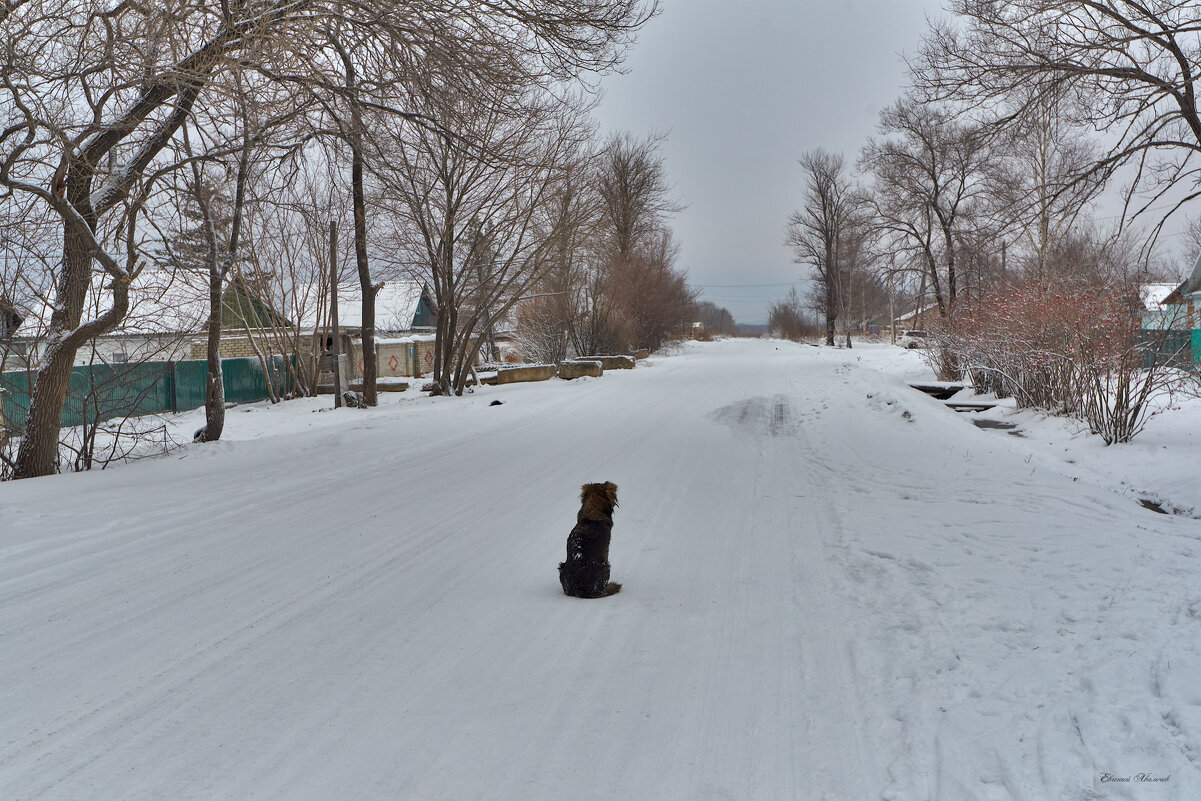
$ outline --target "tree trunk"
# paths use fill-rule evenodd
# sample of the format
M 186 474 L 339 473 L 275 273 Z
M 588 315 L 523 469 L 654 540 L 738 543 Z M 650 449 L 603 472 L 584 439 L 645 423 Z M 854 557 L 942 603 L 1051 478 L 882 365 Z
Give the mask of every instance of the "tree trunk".
M 365 192 L 363 184 L 363 158 L 361 145 L 357 141 L 352 154 L 352 183 L 355 253 L 362 298 L 361 306 L 362 326 L 361 330 L 363 361 L 363 398 L 366 406 L 378 405 L 377 384 L 377 356 L 375 342 L 375 303 L 376 295 L 382 285 L 372 285 L 368 259 L 365 214 Z
M 92 264 L 97 254 L 93 239 L 86 233 L 74 230 L 75 223 L 68 221 L 64 223 L 64 272 L 57 291 L 58 304 L 52 314 L 50 326 L 50 345 L 31 391 L 31 402 L 12 477 L 19 479 L 51 475 L 56 471 L 62 415 L 77 350 L 87 341 L 114 329 L 127 314 L 129 278 L 113 281 L 114 305 L 98 318 L 84 325 L 80 324 L 91 277 Z M 86 203 L 80 203 L 90 213 L 85 219 L 90 228 L 95 224 Z
M 203 177 L 198 162 L 192 161 L 195 196 L 204 221 L 208 243 L 209 293 L 209 316 L 207 324 L 206 358 L 207 364 L 205 402 L 206 424 L 194 439 L 199 442 L 216 442 L 222 437 L 225 418 L 225 397 L 220 343 L 223 330 L 222 310 L 226 280 L 235 263 L 240 242 L 240 230 L 245 201 L 245 190 L 249 172 L 251 139 L 244 108 L 242 118 L 242 144 L 235 181 L 235 193 L 228 245 L 223 259 L 217 248 L 217 235 L 214 211 L 203 183 Z M 183 139 L 190 153 L 187 126 L 183 126 Z M 239 313 L 246 313 L 243 304 L 239 302 Z M 264 374 L 270 387 L 270 377 Z
M 197 434 L 195 438 L 197 442 L 210 442 L 219 440 L 222 434 L 225 420 L 225 401 L 220 344 L 222 329 L 221 311 L 223 298 L 223 282 L 219 278 L 210 281 L 210 307 L 208 324 L 206 352 L 207 368 L 205 398 L 205 426 Z
M 835 346 L 835 337 L 837 313 L 834 305 L 833 300 L 830 296 L 830 289 L 827 287 L 827 299 L 825 312 L 826 322 L 826 346 Z
M 33 391 L 24 432 L 15 462 L 14 477 L 18 479 L 49 475 L 55 472 L 62 410 L 64 404 L 73 365 L 73 352 L 58 348 L 37 373 L 36 391 Z
M 115 277 L 121 271 L 94 238 L 99 216 L 128 196 L 131 186 L 188 116 L 199 92 L 209 80 L 213 67 L 236 32 L 228 28 L 182 62 L 187 81 L 152 81 L 121 123 L 110 127 L 103 134 L 91 138 L 85 148 L 73 148 L 64 158 L 65 180 L 53 189 L 70 207 L 70 212 L 58 211 L 63 220 L 63 274 L 58 286 L 48 336 L 51 345 L 31 393 L 31 403 L 13 473 L 16 479 L 51 475 L 56 469 L 62 415 L 76 351 L 87 341 L 117 328 L 128 311 L 129 273 L 113 280 L 114 305 L 97 319 L 80 325 L 94 263 L 99 259 Z M 115 182 L 95 206 L 92 201 L 92 188 L 96 167 L 148 114 L 173 100 L 175 105 L 134 160 L 126 165 L 124 181 Z M 135 224 L 133 213 L 125 224 L 131 233 Z
M 38 370 L 35 385 L 31 389 L 31 402 L 20 447 L 15 462 L 13 477 L 19 479 L 50 475 L 56 472 L 62 413 L 69 387 L 76 352 L 83 342 L 112 330 L 126 314 L 128 307 L 128 281 L 114 284 L 114 306 L 92 324 L 74 330 L 46 353 L 44 366 Z M 67 313 L 62 308 L 55 310 L 54 316 Z
M 944 239 L 947 252 L 946 258 L 947 264 L 948 304 L 949 308 L 948 311 L 953 311 L 956 305 L 957 295 L 957 283 L 956 266 L 953 233 L 949 226 L 944 225 Z
M 366 406 L 378 405 L 377 384 L 377 357 L 375 343 L 375 297 L 382 285 L 376 286 L 372 284 L 368 260 L 364 179 L 363 128 L 355 66 L 349 54 L 336 40 L 333 45 L 338 49 L 345 69 L 345 86 L 349 97 L 351 117 L 347 139 L 351 150 L 351 173 L 354 247 L 361 292 L 363 387 L 363 401 Z

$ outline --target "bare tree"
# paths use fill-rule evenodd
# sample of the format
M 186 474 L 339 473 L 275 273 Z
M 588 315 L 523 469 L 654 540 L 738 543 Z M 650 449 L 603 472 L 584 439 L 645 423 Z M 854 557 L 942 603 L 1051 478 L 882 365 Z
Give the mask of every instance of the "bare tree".
M 672 188 L 668 182 L 663 157 L 659 148 L 664 137 L 660 134 L 653 134 L 639 140 L 627 132 L 612 134 L 601 151 L 596 178 L 596 183 L 611 248 L 617 260 L 629 258 L 637 247 L 655 235 L 665 218 L 681 209 L 680 204 L 671 197 Z
M 590 354 L 648 346 L 649 342 L 637 341 L 648 332 L 640 329 L 635 317 L 645 313 L 632 306 L 640 299 L 631 286 L 644 280 L 655 281 L 656 277 L 639 274 L 664 262 L 653 254 L 661 244 L 667 218 L 683 207 L 673 196 L 660 146 L 664 137 L 654 133 L 640 140 L 627 132 L 613 133 L 604 144 L 596 161 L 595 184 L 600 200 L 600 220 L 596 250 L 599 257 L 593 265 L 583 293 L 585 321 L 578 344 L 583 352 Z
M 253 215 L 259 195 L 270 195 L 275 187 L 269 187 L 265 175 L 278 161 L 268 151 L 278 145 L 274 140 L 289 132 L 301 112 L 282 87 L 261 77 L 235 68 L 213 80 L 210 102 L 194 110 L 190 120 L 180 126 L 180 136 L 170 149 L 175 153 L 162 167 L 169 188 L 179 201 L 149 218 L 171 216 L 160 228 L 161 248 L 168 256 L 169 266 L 204 273 L 208 288 L 208 317 L 205 323 L 207 365 L 205 403 L 205 426 L 194 435 L 197 442 L 218 441 L 224 429 L 225 392 L 221 350 L 222 335 L 228 320 L 225 292 L 233 279 L 246 287 L 248 269 L 244 265 L 249 216 Z M 278 401 L 271 378 L 270 363 L 260 355 L 272 399 Z M 245 325 L 258 315 L 248 308 L 237 310 Z M 191 229 L 185 227 L 189 220 L 196 224 Z M 278 149 L 287 156 L 288 147 Z
M 229 5 L 218 11 L 202 4 L 169 14 L 138 4 L 63 3 L 61 9 L 34 3 L 12 6 L 0 22 L 0 90 L 7 126 L 0 134 L 0 186 L 34 197 L 61 222 L 63 261 L 49 333 L 49 347 L 39 372 L 15 472 L 17 478 L 49 474 L 54 469 L 60 418 L 76 350 L 91 338 L 115 329 L 128 309 L 128 284 L 140 268 L 138 253 L 127 246 L 135 241 L 135 218 L 145 198 L 125 204 L 141 184 L 144 172 L 171 142 L 214 77 L 238 54 L 250 53 L 296 20 L 309 4 L 280 1 Z M 93 319 L 82 320 L 84 301 L 95 263 L 112 278 L 113 305 Z M 105 240 L 120 225 L 126 235 Z
M 1173 201 L 1156 228 L 1174 211 L 1200 195 L 1198 157 L 1201 153 L 1201 117 L 1195 92 L 1201 36 L 1195 4 L 1173 0 L 1111 0 L 1107 2 L 1060 2 L 1056 0 L 1009 0 L 1003 3 L 957 0 L 949 5 L 954 17 L 933 27 L 911 67 L 916 88 L 926 98 L 953 101 L 995 116 L 999 126 L 1038 116 L 1065 97 L 1072 97 L 1075 121 L 1106 132 L 1107 149 L 1075 168 L 1075 180 L 1097 183 L 1125 164 L 1135 167 L 1130 190 L 1147 189 L 1151 196 L 1133 214 L 1145 213 L 1170 186 L 1182 186 L 1187 190 Z
M 61 224 L 63 258 L 48 339 L 50 345 L 39 373 L 26 428 L 16 459 L 17 478 L 53 473 L 61 414 L 75 352 L 85 342 L 118 326 L 128 307 L 128 285 L 140 267 L 135 223 L 151 190 L 143 179 L 153 163 L 169 158 L 167 148 L 218 77 L 232 68 L 257 71 L 274 81 L 295 87 L 310 80 L 321 38 L 317 32 L 333 20 L 358 28 L 397 31 L 412 62 L 473 77 L 480 88 L 540 76 L 567 79 L 617 66 L 635 31 L 656 9 L 640 0 L 605 0 L 584 4 L 558 0 L 515 0 L 501 4 L 465 4 L 452 0 L 365 0 L 354 5 L 323 0 L 236 0 L 216 6 L 182 0 L 169 9 L 157 4 L 63 1 L 55 3 L 7 3 L 0 16 L 0 184 L 6 192 L 28 194 Z M 114 304 L 94 319 L 83 320 L 83 299 L 96 265 L 112 278 Z M 494 70 L 499 58 L 511 67 L 506 73 Z
M 368 242 L 366 171 L 371 168 L 382 169 L 382 159 L 367 123 L 383 129 L 420 116 L 397 108 L 404 101 L 405 87 L 413 69 L 413 55 L 405 46 L 406 35 L 400 30 L 393 31 L 388 22 L 366 27 L 343 25 L 336 22 L 325 29 L 327 54 L 317 62 L 324 65 L 328 77 L 311 89 L 324 112 L 325 121 L 350 156 L 349 183 L 354 261 L 360 288 L 360 333 L 362 346 L 363 406 L 372 407 L 378 404 L 377 382 L 378 370 L 375 340 L 376 298 L 385 283 L 373 280 Z
M 810 332 L 805 320 L 805 303 L 794 285 L 783 300 L 772 304 L 769 309 L 768 328 L 770 333 L 781 338 L 797 341 Z
M 804 154 L 800 160 L 806 182 L 804 207 L 790 215 L 787 229 L 786 242 L 793 251 L 795 261 L 810 267 L 816 279 L 815 291 L 818 304 L 825 318 L 827 345 L 833 345 L 836 321 L 848 301 L 846 266 L 840 258 L 846 250 L 844 241 L 862 213 L 863 202 L 845 175 L 843 156 L 818 149 Z
M 870 217 L 862 193 L 855 193 L 856 205 L 847 226 L 838 238 L 837 261 L 839 267 L 837 274 L 840 284 L 838 289 L 839 313 L 846 346 L 852 347 L 852 331 L 864 331 L 873 318 L 887 309 L 887 291 L 882 277 L 885 271 L 882 267 L 883 260 L 879 251 L 879 237 Z
M 958 120 L 945 110 L 904 98 L 881 112 L 880 127 L 883 138 L 873 139 L 862 150 L 860 164 L 872 176 L 874 213 L 879 227 L 897 251 L 914 255 L 923 265 L 941 316 L 947 316 L 956 304 L 959 287 L 957 249 L 966 231 L 988 221 L 996 208 L 996 186 L 1004 181 L 1004 175 L 998 171 L 987 134 L 980 126 Z
M 688 288 L 684 275 L 674 267 L 679 250 L 668 228 L 662 228 L 627 257 L 616 263 L 613 290 L 617 296 L 619 305 L 629 326 L 629 335 L 634 346 L 654 351 L 670 340 L 678 339 L 683 325 L 690 316 L 695 304 L 696 293 Z
M 300 165 L 297 171 L 286 175 L 267 197 L 258 196 L 256 213 L 248 218 L 245 265 L 253 269 L 253 275 L 239 276 L 248 293 L 277 314 L 269 317 L 265 329 L 253 332 L 268 353 L 286 355 L 283 367 L 286 381 L 280 381 L 280 392 L 285 388 L 300 395 L 317 394 L 330 322 L 330 279 L 328 222 L 338 219 L 343 200 L 339 189 L 329 179 L 313 160 Z
M 551 243 L 550 263 L 544 276 L 518 308 L 518 331 L 524 355 L 539 361 L 557 363 L 568 357 L 575 346 L 582 317 L 580 293 L 586 279 L 588 263 L 595 258 L 595 237 L 599 222 L 599 203 L 595 187 L 589 182 L 592 167 L 589 157 L 583 156 L 576 167 L 566 174 L 550 203 L 551 229 L 556 232 Z
M 1039 280 L 1050 276 L 1051 254 L 1060 239 L 1068 235 L 1105 183 L 1088 170 L 1100 155 L 1097 144 L 1074 121 L 1079 115 L 1072 96 L 1063 92 L 1047 92 L 1037 92 L 1034 99 L 1020 98 L 1013 102 L 1026 110 L 1011 121 L 999 136 L 1006 161 L 1011 167 L 1011 183 L 998 182 L 997 191 L 1003 195 L 1010 212 L 1000 227 L 1014 229 L 1024 247 L 1011 256 L 1026 262 L 1026 272 Z
M 411 270 L 432 284 L 438 312 L 433 371 L 435 393 L 462 394 L 475 359 L 495 324 L 534 287 L 554 263 L 556 241 L 562 228 L 574 223 L 554 201 L 582 153 L 589 133 L 580 111 L 534 85 L 510 99 L 509 104 L 481 108 L 472 99 L 430 87 L 423 96 L 423 113 L 437 124 L 408 126 L 391 151 L 400 169 L 388 179 L 383 198 L 403 210 L 404 223 L 395 233 Z
M 737 325 L 731 313 L 725 308 L 708 301 L 698 301 L 694 313 L 695 319 L 703 324 L 707 330 L 724 335 L 734 335 L 737 330 Z
M 206 323 L 206 352 L 207 364 L 205 402 L 205 426 L 194 435 L 197 442 L 218 441 L 223 431 L 225 416 L 225 397 L 220 345 L 223 327 L 224 291 L 238 255 L 250 168 L 251 134 L 245 130 L 245 114 L 242 123 L 242 142 L 235 169 L 231 216 L 225 237 L 218 231 L 216 203 L 217 195 L 212 184 L 205 180 L 200 160 L 190 159 L 191 174 L 190 193 L 198 211 L 205 251 L 203 260 L 209 287 L 209 314 Z M 182 128 L 184 150 L 192 151 L 186 123 Z
M 342 131 L 351 154 L 351 192 L 355 264 L 361 292 L 361 322 L 360 333 L 362 345 L 363 379 L 363 405 L 369 407 L 378 405 L 377 384 L 378 370 L 375 340 L 375 300 L 384 283 L 373 282 L 369 261 L 368 250 L 366 209 L 367 205 L 364 171 L 367 158 L 362 103 L 363 88 L 360 84 L 359 71 L 350 50 L 334 35 L 329 40 L 343 66 L 345 96 L 349 109 L 349 119 L 343 120 Z M 358 41 L 355 53 L 364 44 Z
M 574 320 L 571 329 L 572 342 L 577 355 L 598 355 L 615 352 L 624 348 L 626 336 L 623 329 L 611 251 L 599 235 L 582 265 L 580 281 L 573 291 Z

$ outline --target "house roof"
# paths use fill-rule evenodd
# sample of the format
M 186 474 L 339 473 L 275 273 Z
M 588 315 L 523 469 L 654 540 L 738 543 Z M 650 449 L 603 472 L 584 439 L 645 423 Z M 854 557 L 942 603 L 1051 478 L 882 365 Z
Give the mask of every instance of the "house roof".
M 182 270 L 145 270 L 131 284 L 129 313 L 116 334 L 154 334 L 200 332 L 207 321 L 209 300 L 206 274 Z M 385 332 L 410 331 L 424 288 L 422 282 L 407 280 L 386 281 L 376 298 L 376 329 Z M 46 333 L 53 308 L 51 297 L 41 297 L 22 305 L 19 311 L 25 318 L 15 333 L 19 336 L 36 337 Z M 361 328 L 361 290 L 357 282 L 340 284 L 338 294 L 340 327 Z M 112 306 L 111 278 L 103 273 L 94 273 L 88 293 L 84 317 L 95 317 Z M 314 311 L 303 316 L 299 324 L 311 328 L 325 324 Z
M 207 318 L 208 311 L 207 290 L 199 275 L 183 271 L 147 270 L 137 276 L 130 285 L 130 300 L 129 311 L 118 332 L 152 334 L 185 332 L 198 330 Z M 111 307 L 113 301 L 112 280 L 107 274 L 94 272 L 85 303 L 84 318 L 93 318 Z M 47 331 L 53 308 L 52 297 L 41 296 L 30 305 L 29 313 L 17 333 L 23 336 L 40 336 Z
M 933 310 L 936 310 L 938 305 L 936 300 L 920 308 L 914 308 L 906 312 L 895 317 L 896 320 L 902 320 L 923 315 Z
M 1178 284 L 1172 283 L 1153 282 L 1139 285 L 1139 298 L 1145 310 L 1152 311 L 1157 311 L 1161 309 L 1167 299 L 1176 291 Z
M 1191 274 L 1181 283 L 1167 296 L 1160 303 L 1178 304 L 1183 302 L 1185 297 L 1196 292 L 1201 291 L 1201 254 L 1199 254 L 1197 259 L 1194 263 Z
M 208 276 L 203 273 L 185 270 L 145 270 L 134 279 L 130 286 L 128 314 L 114 334 L 159 334 L 192 333 L 202 330 L 208 320 L 209 310 Z M 94 318 L 111 307 L 113 300 L 111 277 L 103 273 L 93 273 L 85 304 L 84 318 Z M 19 336 L 41 336 L 47 331 L 53 307 L 50 297 L 40 297 L 30 305 L 29 313 L 17 332 Z M 226 289 L 227 312 L 231 310 L 232 294 Z M 264 308 L 253 309 L 255 315 L 269 313 Z M 228 323 L 227 316 L 223 314 L 223 322 Z
M 396 279 L 386 281 L 376 296 L 375 326 L 378 331 L 410 331 L 424 288 L 424 284 L 416 280 Z M 340 328 L 362 328 L 362 292 L 358 281 L 340 283 L 338 289 L 338 315 Z M 318 318 L 315 310 L 302 318 L 301 324 L 308 329 L 325 325 L 328 317 L 328 310 L 323 310 L 322 320 Z

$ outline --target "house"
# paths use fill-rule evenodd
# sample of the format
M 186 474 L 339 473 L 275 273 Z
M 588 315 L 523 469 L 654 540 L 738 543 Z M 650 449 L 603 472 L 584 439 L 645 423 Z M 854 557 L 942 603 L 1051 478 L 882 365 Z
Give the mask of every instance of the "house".
M 1201 363 L 1201 256 L 1195 263 L 1189 277 L 1179 284 L 1151 283 L 1141 285 L 1139 292 L 1142 304 L 1141 321 L 1144 339 L 1157 341 L 1157 351 L 1177 355 L 1194 364 Z
M 401 279 L 385 281 L 375 297 L 375 330 L 378 335 L 402 335 L 414 333 L 432 333 L 436 325 L 436 310 L 427 286 L 419 281 Z M 343 333 L 350 332 L 357 336 L 362 328 L 362 292 L 358 280 L 339 284 L 338 291 L 338 307 L 339 327 Z M 308 325 L 327 322 L 310 319 Z
M 1187 303 L 1182 306 L 1178 301 L 1174 302 L 1169 301 L 1170 298 L 1174 300 L 1178 299 L 1177 290 L 1181 285 L 1176 283 L 1143 283 L 1139 287 L 1139 300 L 1141 304 L 1141 312 L 1142 328 L 1152 330 L 1176 329 L 1178 323 L 1184 323 L 1184 317 L 1192 313 Z
M 1186 279 L 1175 287 L 1163 300 L 1163 304 L 1185 307 L 1190 314 L 1197 305 L 1201 304 L 1201 255 L 1199 255 L 1193 266 L 1191 273 Z
M 420 281 L 396 279 L 385 281 L 375 298 L 375 328 L 377 363 L 377 377 L 382 378 L 420 376 L 432 369 L 437 310 L 427 286 Z M 362 294 L 359 282 L 355 280 L 338 284 L 338 304 L 339 352 L 344 355 L 347 374 L 343 378 L 351 382 L 363 378 L 362 339 Z M 322 384 L 332 384 L 332 354 L 331 317 L 328 302 L 301 319 L 301 329 L 314 335 L 326 331 L 322 347 Z
M 77 352 L 75 364 L 174 361 L 205 357 L 205 330 L 209 314 L 209 293 L 206 274 L 182 270 L 144 270 L 130 284 L 129 310 L 118 328 L 95 339 Z M 9 356 L 4 365 L 4 369 L 27 369 L 38 365 L 45 350 L 45 341 L 52 309 L 52 298 L 39 297 L 24 311 L 10 306 L 9 322 L 22 318 L 5 342 Z M 232 338 L 246 340 L 245 332 L 291 324 L 249 292 L 242 282 L 235 279 L 225 291 L 221 323 Z M 111 280 L 105 273 L 95 273 L 88 292 L 84 312 L 85 318 L 97 316 L 111 307 L 113 300 Z M 240 350 L 223 336 L 223 356 L 249 356 L 254 354 L 248 343 Z
M 938 318 L 938 306 L 935 302 L 912 310 L 901 316 L 894 318 L 894 324 L 898 330 L 921 330 L 933 320 Z
M 418 281 L 401 279 L 385 281 L 375 297 L 375 331 L 378 336 L 406 335 L 417 333 L 433 333 L 438 315 L 427 285 Z M 362 327 L 362 294 L 359 282 L 355 280 L 340 283 L 338 287 L 338 326 L 343 335 L 360 336 Z M 305 312 L 298 323 L 306 331 L 328 330 L 331 326 L 329 303 L 325 301 Z

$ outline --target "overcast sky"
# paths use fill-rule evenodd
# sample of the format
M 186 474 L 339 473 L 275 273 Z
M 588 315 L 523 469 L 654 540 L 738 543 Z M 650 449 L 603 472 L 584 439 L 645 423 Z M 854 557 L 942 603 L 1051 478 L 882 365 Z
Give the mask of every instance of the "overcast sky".
M 654 130 L 670 135 L 663 147 L 668 174 L 686 208 L 672 224 L 682 247 L 681 264 L 702 297 L 728 309 L 739 323 L 765 322 L 768 308 L 805 274 L 782 243 L 787 216 L 800 204 L 803 182 L 797 160 L 804 151 L 819 147 L 842 152 L 852 164 L 862 143 L 875 132 L 878 110 L 896 98 L 906 79 L 901 54 L 915 50 L 930 18 L 941 14 L 939 0 L 663 0 L 663 12 L 645 27 L 626 62 L 627 73 L 604 80 L 605 95 L 598 113 L 603 131 L 626 130 L 640 136 Z

